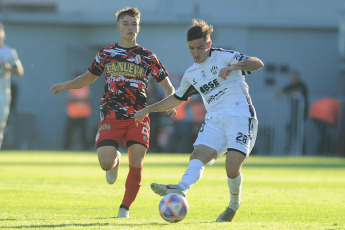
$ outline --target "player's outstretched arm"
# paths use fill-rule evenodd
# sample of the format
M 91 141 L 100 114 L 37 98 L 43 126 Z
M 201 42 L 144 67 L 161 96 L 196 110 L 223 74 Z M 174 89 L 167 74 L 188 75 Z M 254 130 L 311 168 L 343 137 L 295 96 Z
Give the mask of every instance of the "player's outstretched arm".
M 255 57 L 248 57 L 247 59 L 231 65 L 221 69 L 219 72 L 219 76 L 224 79 L 226 79 L 226 77 L 230 75 L 233 70 L 253 71 L 257 70 L 263 67 L 264 65 L 262 61 L 259 58 Z
M 175 89 L 172 84 L 168 77 L 163 80 L 159 82 L 163 89 L 165 93 L 165 97 L 167 97 L 174 94 L 175 93 Z M 167 115 L 172 116 L 170 117 L 174 117 L 177 113 L 176 109 L 173 109 L 166 111 Z
M 84 87 L 93 83 L 99 76 L 95 75 L 88 71 L 84 74 L 79 76 L 72 80 L 62 83 L 58 83 L 53 85 L 50 89 L 50 93 L 55 95 L 66 90 L 83 88 Z
M 152 112 L 161 112 L 165 111 L 170 110 L 178 106 L 184 102 L 185 101 L 183 101 L 176 99 L 174 95 L 171 95 L 166 98 L 156 103 L 146 107 L 140 111 L 137 112 L 134 116 L 135 122 L 138 123 L 140 122 Z

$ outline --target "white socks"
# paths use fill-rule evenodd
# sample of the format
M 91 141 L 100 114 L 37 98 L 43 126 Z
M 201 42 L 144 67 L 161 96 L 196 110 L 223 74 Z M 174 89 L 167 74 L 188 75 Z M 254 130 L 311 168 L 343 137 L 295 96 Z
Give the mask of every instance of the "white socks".
M 181 180 L 178 184 L 185 192 L 202 177 L 205 166 L 203 162 L 197 159 L 194 159 L 189 162 L 189 165 L 183 176 Z M 242 173 L 240 173 L 235 179 L 228 178 L 228 184 L 230 192 L 230 199 L 229 208 L 230 208 L 236 211 L 240 205 L 241 201 L 240 197 L 241 193 L 242 181 Z
M 186 191 L 202 177 L 205 166 L 203 162 L 197 159 L 192 159 L 194 160 L 190 160 L 189 165 L 183 176 L 181 180 L 178 184 L 184 191 Z
M 240 173 L 235 179 L 228 178 L 228 184 L 230 192 L 230 200 L 229 207 L 234 210 L 237 210 L 240 205 L 241 200 L 240 198 L 242 183 L 242 173 Z

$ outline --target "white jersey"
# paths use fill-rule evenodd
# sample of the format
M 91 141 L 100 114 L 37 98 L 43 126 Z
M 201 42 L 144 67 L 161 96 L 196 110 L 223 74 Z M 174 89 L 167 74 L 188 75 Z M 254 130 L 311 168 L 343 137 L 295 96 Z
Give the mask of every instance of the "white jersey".
M 8 62 L 12 67 L 17 65 L 18 62 L 20 62 L 18 58 L 18 56 L 16 50 L 5 45 L 0 47 L 0 65 L 5 62 Z M 10 94 L 11 78 L 10 80 L 11 75 L 10 71 L 4 71 L 1 67 L 0 70 L 0 94 L 2 95 L 6 94 Z
M 187 100 L 189 96 L 198 93 L 201 95 L 208 113 L 219 112 L 234 116 L 248 117 L 256 119 L 256 113 L 249 94 L 248 85 L 246 84 L 244 75 L 251 73 L 248 71 L 234 70 L 225 80 L 219 77 L 219 71 L 223 68 L 247 59 L 248 57 L 236 51 L 211 48 L 210 56 L 201 64 L 195 63 L 187 69 L 181 81 L 180 86 L 175 93 L 175 97 L 180 100 Z

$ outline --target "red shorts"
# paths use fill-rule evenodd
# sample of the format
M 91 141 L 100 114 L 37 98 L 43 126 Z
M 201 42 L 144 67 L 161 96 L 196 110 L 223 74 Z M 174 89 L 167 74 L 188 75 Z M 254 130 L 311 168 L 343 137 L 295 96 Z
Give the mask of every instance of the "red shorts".
M 114 119 L 101 121 L 98 127 L 98 131 L 96 135 L 95 144 L 96 148 L 103 146 L 113 146 L 118 149 L 123 140 L 125 145 L 127 148 L 133 144 L 140 144 L 144 146 L 148 149 L 149 148 L 150 128 L 150 120 L 147 116 L 143 121 L 136 126 L 134 119 L 122 120 L 118 120 Z

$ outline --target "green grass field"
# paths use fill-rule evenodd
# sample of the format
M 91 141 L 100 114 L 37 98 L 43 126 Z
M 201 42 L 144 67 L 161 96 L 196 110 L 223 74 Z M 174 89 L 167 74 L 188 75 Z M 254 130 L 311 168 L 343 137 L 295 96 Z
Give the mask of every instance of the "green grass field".
M 105 178 L 105 173 L 101 170 L 95 153 L 55 152 L 40 152 L 0 151 L 0 229 L 151 229 L 294 229 L 345 229 L 345 158 L 307 157 L 264 157 L 250 156 L 243 168 L 242 204 L 232 223 L 215 223 L 215 220 L 228 204 L 229 196 L 224 166 L 225 157 L 218 160 L 214 166 L 207 166 L 202 179 L 191 189 L 186 197 L 189 203 L 189 213 L 183 221 L 173 224 L 166 222 L 159 216 L 158 207 L 160 198 L 150 190 L 150 182 L 167 183 L 177 183 L 188 164 L 189 155 L 173 154 L 150 154 L 146 156 L 141 190 L 130 210 L 131 219 L 116 219 L 117 211 L 123 197 L 125 180 L 128 172 L 128 154 L 123 154 L 118 180 L 114 185 L 107 185 Z

